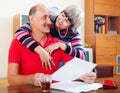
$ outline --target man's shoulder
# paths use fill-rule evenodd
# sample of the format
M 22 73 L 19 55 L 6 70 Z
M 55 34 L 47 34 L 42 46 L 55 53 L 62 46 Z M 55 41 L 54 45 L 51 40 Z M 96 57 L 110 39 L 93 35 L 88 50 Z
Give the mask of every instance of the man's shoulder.
M 11 43 L 11 44 L 18 45 L 20 44 L 19 40 L 15 38 L 14 38 Z

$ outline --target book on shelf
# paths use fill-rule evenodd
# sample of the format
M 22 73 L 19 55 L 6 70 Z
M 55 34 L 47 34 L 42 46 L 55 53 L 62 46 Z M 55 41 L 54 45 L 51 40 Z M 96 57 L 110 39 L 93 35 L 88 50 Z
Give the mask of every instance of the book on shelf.
M 102 34 L 105 34 L 105 24 L 103 24 L 102 27 Z
M 104 34 L 105 34 L 105 24 L 101 25 L 97 26 L 99 25 L 95 25 L 95 33 Z
M 105 32 L 105 18 L 101 16 L 95 16 L 94 21 L 95 25 L 94 23 L 94 29 L 95 33 L 97 33 L 104 34 Z

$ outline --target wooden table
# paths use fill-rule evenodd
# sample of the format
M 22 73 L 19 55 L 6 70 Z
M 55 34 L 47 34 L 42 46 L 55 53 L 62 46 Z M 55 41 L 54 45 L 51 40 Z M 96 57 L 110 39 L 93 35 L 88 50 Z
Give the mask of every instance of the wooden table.
M 0 93 L 42 93 L 40 87 L 35 87 L 31 85 L 26 85 L 22 86 L 1 86 L 0 89 Z M 85 93 L 120 93 L 120 76 L 116 76 L 113 78 L 100 78 L 95 81 L 97 82 L 101 82 L 105 79 L 114 80 L 116 83 L 118 88 L 116 89 L 99 89 L 95 91 L 90 91 Z M 67 92 L 56 90 L 51 90 L 51 92 L 49 93 L 69 93 L 71 92 Z

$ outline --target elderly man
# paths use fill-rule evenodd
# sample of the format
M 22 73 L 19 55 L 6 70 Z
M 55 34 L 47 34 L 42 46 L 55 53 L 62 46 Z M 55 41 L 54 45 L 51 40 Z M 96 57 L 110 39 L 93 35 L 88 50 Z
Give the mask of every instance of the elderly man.
M 10 48 L 9 53 L 8 63 L 9 61 L 8 68 L 8 79 L 9 85 L 18 85 L 31 84 L 35 86 L 39 86 L 38 78 L 40 77 L 41 73 L 47 74 L 51 74 L 55 72 L 55 71 L 59 69 L 59 64 L 61 60 L 65 63 L 72 59 L 72 56 L 65 54 L 63 50 L 59 49 L 61 48 L 55 50 L 51 55 L 51 59 L 53 60 L 54 64 L 50 67 L 53 69 L 47 69 L 42 67 L 43 63 L 42 65 L 41 59 L 40 59 L 38 54 L 34 52 L 32 52 L 21 44 L 16 38 L 12 41 Z M 50 18 L 50 15 L 48 9 L 43 5 L 38 4 L 38 5 L 33 6 L 30 10 L 29 15 L 29 21 L 32 28 L 32 32 L 30 33 L 33 38 L 37 41 L 42 48 L 45 48 L 50 45 L 61 41 L 59 41 L 51 36 L 49 33 L 50 31 L 50 26 L 51 22 L 49 16 Z M 95 78 L 95 75 L 91 73 L 89 73 L 84 75 L 79 79 L 82 79 L 85 83 L 90 83 L 94 82 Z M 50 64 L 52 63 L 48 63 Z

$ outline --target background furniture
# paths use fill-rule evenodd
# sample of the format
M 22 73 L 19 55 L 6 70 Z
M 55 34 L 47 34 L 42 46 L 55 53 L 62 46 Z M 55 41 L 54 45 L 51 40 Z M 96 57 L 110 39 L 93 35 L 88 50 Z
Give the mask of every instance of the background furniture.
M 85 43 L 90 44 L 92 45 L 93 51 L 93 61 L 99 65 L 109 66 L 113 66 L 114 74 L 114 75 L 118 74 L 116 72 L 117 67 L 118 68 L 120 69 L 120 65 L 116 63 L 116 56 L 119 55 L 120 55 L 120 0 L 85 0 Z
M 19 27 L 28 22 L 28 16 L 26 15 L 21 14 L 17 14 L 13 16 L 13 38 L 15 34 L 14 34 L 16 31 L 17 29 L 18 31 Z
M 0 78 L 0 86 L 8 86 L 9 85 L 7 79 L 8 78 Z
M 102 78 L 113 77 L 113 66 L 97 66 L 96 68 L 97 78 Z

